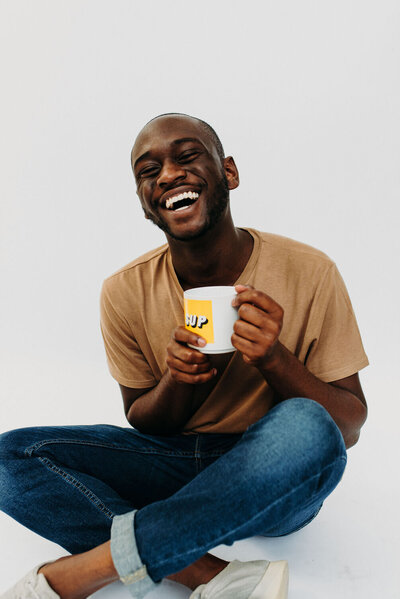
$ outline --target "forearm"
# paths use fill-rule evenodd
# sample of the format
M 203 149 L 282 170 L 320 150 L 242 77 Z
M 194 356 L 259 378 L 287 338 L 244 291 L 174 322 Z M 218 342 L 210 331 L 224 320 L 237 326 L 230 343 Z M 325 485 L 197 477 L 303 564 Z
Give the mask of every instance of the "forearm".
M 189 331 L 183 326 L 179 326 L 173 332 L 167 348 L 166 371 L 156 387 L 132 398 L 131 403 L 126 413 L 129 422 L 140 431 L 150 434 L 169 435 L 181 432 L 185 424 L 205 399 L 207 392 L 207 388 L 198 394 L 197 392 L 204 383 L 211 383 L 215 376 L 216 370 L 212 368 L 208 357 L 196 349 L 189 347 L 188 344 L 201 347 L 205 345 L 206 341 L 196 334 Z
M 127 414 L 127 418 L 130 424 L 142 432 L 150 434 L 161 435 L 169 435 L 179 433 L 194 412 L 198 406 L 195 397 L 195 386 L 192 384 L 176 382 L 172 377 L 168 368 L 157 386 L 137 398 L 132 404 Z
M 327 410 L 340 429 L 347 447 L 354 445 L 357 441 L 360 430 L 365 421 L 367 414 L 366 406 L 356 395 L 349 390 L 322 381 L 316 377 L 288 350 L 278 341 L 272 357 L 264 366 L 259 368 L 261 373 L 269 384 L 276 392 L 280 400 L 284 400 L 294 397 L 305 397 L 318 402 Z

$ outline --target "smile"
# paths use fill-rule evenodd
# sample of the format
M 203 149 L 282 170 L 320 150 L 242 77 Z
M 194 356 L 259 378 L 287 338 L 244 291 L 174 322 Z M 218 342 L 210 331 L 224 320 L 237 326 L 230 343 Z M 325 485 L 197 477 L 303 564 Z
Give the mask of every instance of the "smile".
M 197 192 L 187 191 L 176 195 L 167 199 L 165 203 L 165 206 L 167 210 L 179 211 L 189 207 L 191 205 L 198 199 L 199 195 Z

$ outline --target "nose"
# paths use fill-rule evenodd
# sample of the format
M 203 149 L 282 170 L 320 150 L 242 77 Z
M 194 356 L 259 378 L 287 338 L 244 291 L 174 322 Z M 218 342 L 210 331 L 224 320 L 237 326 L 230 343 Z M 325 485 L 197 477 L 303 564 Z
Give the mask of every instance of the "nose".
M 157 182 L 160 187 L 168 186 L 176 181 L 186 178 L 186 172 L 182 166 L 172 161 L 166 161 L 163 165 L 159 173 Z

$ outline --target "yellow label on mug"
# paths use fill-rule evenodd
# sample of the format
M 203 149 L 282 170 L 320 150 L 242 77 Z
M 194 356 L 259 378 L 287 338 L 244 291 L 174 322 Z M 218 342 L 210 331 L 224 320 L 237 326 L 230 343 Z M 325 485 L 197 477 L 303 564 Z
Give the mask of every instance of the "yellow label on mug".
M 184 298 L 185 318 L 185 328 L 201 336 L 209 343 L 214 343 L 214 333 L 212 313 L 212 300 L 199 300 Z

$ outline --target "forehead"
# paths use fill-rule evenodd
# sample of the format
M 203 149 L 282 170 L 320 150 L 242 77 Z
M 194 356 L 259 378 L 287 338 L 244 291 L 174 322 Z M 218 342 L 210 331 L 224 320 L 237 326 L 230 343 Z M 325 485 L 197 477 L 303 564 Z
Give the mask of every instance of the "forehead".
M 198 121 L 189 117 L 179 116 L 167 116 L 156 119 L 145 126 L 136 138 L 132 151 L 132 165 L 141 156 L 146 153 L 161 151 L 167 149 L 178 140 L 183 139 L 190 138 L 198 140 L 208 149 L 212 152 L 213 146 L 210 137 Z

